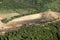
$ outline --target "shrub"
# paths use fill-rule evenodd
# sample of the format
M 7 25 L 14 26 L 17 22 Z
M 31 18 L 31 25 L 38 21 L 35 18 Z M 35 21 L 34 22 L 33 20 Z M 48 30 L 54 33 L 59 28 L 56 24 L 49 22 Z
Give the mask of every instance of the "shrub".
M 3 23 L 7 23 L 8 22 L 7 18 L 5 18 L 1 20 Z

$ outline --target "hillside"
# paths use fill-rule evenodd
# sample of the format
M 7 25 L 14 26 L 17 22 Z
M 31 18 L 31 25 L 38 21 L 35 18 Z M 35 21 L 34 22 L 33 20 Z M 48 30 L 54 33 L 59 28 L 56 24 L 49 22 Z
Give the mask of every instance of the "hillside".
M 60 0 L 0 0 L 0 40 L 60 40 Z

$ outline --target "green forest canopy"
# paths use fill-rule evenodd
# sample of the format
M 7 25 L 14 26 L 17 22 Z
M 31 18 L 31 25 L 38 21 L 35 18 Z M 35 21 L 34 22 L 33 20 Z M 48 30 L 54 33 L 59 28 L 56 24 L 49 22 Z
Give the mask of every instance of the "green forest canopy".
M 14 11 L 19 11 L 15 9 L 25 9 L 23 10 L 28 9 L 26 10 L 30 9 L 33 9 L 37 11 L 38 12 L 47 11 L 45 10 L 51 9 L 51 10 L 60 12 L 60 0 L 0 0 L 0 9 L 6 9 L 4 10 L 8 9 L 6 10 L 10 9 L 14 9 Z

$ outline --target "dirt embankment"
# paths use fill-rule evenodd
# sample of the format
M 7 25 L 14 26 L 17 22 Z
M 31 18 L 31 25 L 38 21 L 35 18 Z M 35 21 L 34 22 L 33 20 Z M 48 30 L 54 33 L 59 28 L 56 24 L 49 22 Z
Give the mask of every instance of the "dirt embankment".
M 34 23 L 39 23 L 39 25 L 41 21 L 42 22 L 46 20 L 50 20 L 54 19 L 54 23 L 57 19 L 59 22 L 60 17 L 60 13 L 51 11 L 47 11 L 49 12 L 44 12 L 36 14 L 24 16 L 19 18 L 14 19 L 3 26 L 2 27 L 0 30 L 0 31 L 3 30 L 3 31 L 10 30 L 17 30 L 15 29 L 19 28 L 25 24 L 28 24 L 26 25 Z
M 49 19 L 50 20 L 55 19 L 56 20 L 60 19 L 60 14 L 56 12 L 50 11 L 46 12 L 36 14 L 30 15 L 29 15 L 18 18 L 14 19 L 6 24 L 2 29 L 3 30 L 15 30 L 16 28 L 20 28 L 22 25 L 27 24 L 38 23 L 42 22 Z M 42 21 L 42 20 L 43 20 L 43 21 Z

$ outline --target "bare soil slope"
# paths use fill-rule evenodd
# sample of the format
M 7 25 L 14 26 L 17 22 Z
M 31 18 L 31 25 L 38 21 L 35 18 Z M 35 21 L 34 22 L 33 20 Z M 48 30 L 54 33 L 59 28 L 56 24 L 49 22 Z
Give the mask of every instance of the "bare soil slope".
M 49 11 L 48 12 L 38 13 L 38 14 L 33 14 L 33 15 L 23 16 L 24 17 L 16 18 L 16 19 L 14 19 L 12 21 L 9 22 L 2 28 L 4 30 L 5 29 L 5 30 L 13 30 L 22 26 L 23 24 L 40 23 L 41 21 L 43 22 L 42 20 L 45 20 L 46 19 L 48 20 L 48 19 L 55 19 L 57 20 L 60 19 L 60 13 L 57 12 Z M 42 19 L 42 20 L 41 19 Z
M 14 19 L 6 24 L 6 25 L 1 28 L 3 29 L 0 29 L 1 30 L 5 30 L 3 31 L 8 30 L 14 30 L 18 28 L 19 28 L 25 24 L 38 23 L 43 22 L 45 20 L 51 19 L 50 20 L 54 19 L 59 21 L 60 17 L 60 13 L 51 11 L 47 11 L 47 12 L 38 13 L 38 14 L 29 15 L 18 18 Z M 42 20 L 43 20 L 43 21 L 42 22 Z M 55 21 L 54 20 L 54 22 L 55 22 Z

